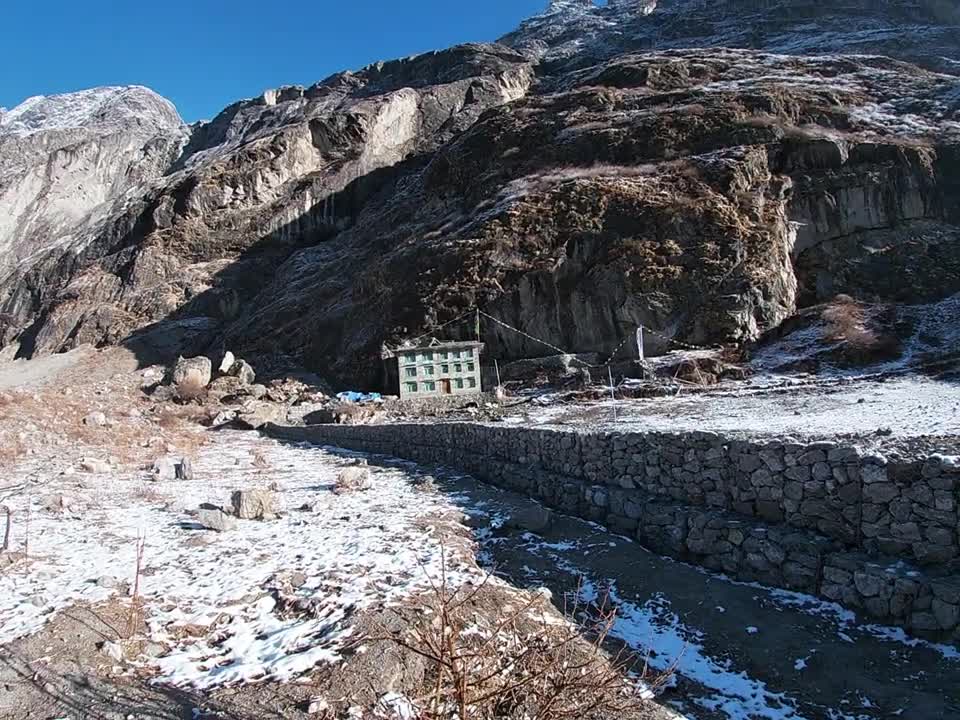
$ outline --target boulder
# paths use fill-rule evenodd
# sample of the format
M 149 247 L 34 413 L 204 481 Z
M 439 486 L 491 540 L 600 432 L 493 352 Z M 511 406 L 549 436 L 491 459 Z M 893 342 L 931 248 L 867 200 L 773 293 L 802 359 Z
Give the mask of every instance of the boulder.
M 237 378 L 242 386 L 248 386 L 254 384 L 256 379 L 256 374 L 251 365 L 244 360 L 236 360 L 230 371 L 231 375 Z
M 175 364 L 172 372 L 171 381 L 174 386 L 179 387 L 190 384 L 195 384 L 202 388 L 206 388 L 210 384 L 212 376 L 212 363 L 209 358 L 202 356 L 187 358 L 180 356 Z
M 223 532 L 231 530 L 236 527 L 236 519 L 219 509 L 202 509 L 197 512 L 197 520 L 204 528 L 218 532 Z
M 79 465 L 80 469 L 87 473 L 96 474 L 104 474 L 111 471 L 110 465 L 105 461 L 94 458 L 81 458 Z
M 511 511 L 505 523 L 506 527 L 537 533 L 546 531 L 552 523 L 553 518 L 551 510 L 541 505 L 532 502 Z
M 107 425 L 107 419 L 104 413 L 99 411 L 95 411 L 87 415 L 82 421 L 84 425 L 97 427 L 101 427 Z
M 159 459 L 154 462 L 151 469 L 154 480 L 161 481 L 192 480 L 193 476 L 192 464 L 189 458 L 183 457 L 172 457 L 168 456 Z
M 371 475 L 368 467 L 366 467 L 366 461 L 360 461 L 360 463 L 356 466 L 346 468 L 339 472 L 334 488 L 335 494 L 343 494 L 351 492 L 362 491 L 370 489 L 371 485 Z
M 262 401 L 250 401 L 241 409 L 237 412 L 237 423 L 242 427 L 255 430 L 260 428 L 269 423 L 278 422 L 284 418 L 286 409 L 284 406 Z
M 233 492 L 231 500 L 235 515 L 240 519 L 253 520 L 272 520 L 277 518 L 279 514 L 276 505 L 276 499 L 274 493 L 268 490 L 260 489 L 240 490 Z
M 218 371 L 222 374 L 228 374 L 231 370 L 236 361 L 236 359 L 233 353 L 227 350 L 219 366 Z
M 49 511 L 55 513 L 67 513 L 76 509 L 76 503 L 75 499 L 61 493 L 57 493 L 45 497 L 43 503 L 44 507 Z

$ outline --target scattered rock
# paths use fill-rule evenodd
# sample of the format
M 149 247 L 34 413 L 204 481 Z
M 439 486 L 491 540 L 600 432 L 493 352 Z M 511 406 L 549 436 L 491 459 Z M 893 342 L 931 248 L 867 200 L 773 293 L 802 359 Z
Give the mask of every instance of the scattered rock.
M 507 527 L 538 533 L 547 530 L 552 523 L 553 516 L 551 511 L 543 506 L 531 503 L 512 511 L 505 523 Z
M 339 494 L 345 494 L 351 492 L 364 491 L 371 488 L 371 477 L 369 469 L 366 465 L 366 461 L 362 461 L 357 466 L 345 468 L 339 473 L 333 489 L 334 493 Z
M 212 376 L 212 363 L 209 358 L 202 356 L 190 358 L 179 357 L 173 369 L 171 381 L 173 385 L 179 387 L 183 385 L 195 383 L 204 389 L 210 384 Z
M 100 652 L 118 663 L 124 659 L 124 648 L 118 643 L 109 640 L 103 642 L 100 647 Z
M 223 532 L 233 530 L 236 526 L 236 520 L 231 516 L 218 509 L 202 509 L 197 512 L 197 520 L 204 528 L 219 532 Z
M 98 474 L 105 474 L 110 472 L 111 468 L 107 462 L 93 458 L 81 458 L 79 462 L 80 469 L 87 473 Z
M 84 425 L 89 426 L 102 427 L 107 424 L 107 419 L 104 413 L 99 411 L 95 411 L 87 415 L 82 421 Z
M 232 495 L 232 505 L 236 516 L 241 519 L 252 520 L 272 520 L 277 518 L 279 514 L 276 508 L 275 496 L 270 490 L 254 489 L 252 490 L 237 490 Z
M 263 401 L 250 401 L 242 409 L 238 411 L 236 421 L 242 427 L 255 430 L 260 428 L 270 423 L 281 421 L 286 407 Z
M 146 642 L 142 647 L 140 651 L 141 655 L 150 658 L 158 658 L 164 656 L 167 652 L 167 648 L 163 644 L 155 642 Z
M 222 374 L 229 374 L 236 361 L 234 354 L 230 351 L 227 351 L 224 356 L 219 366 L 218 371 Z
M 192 480 L 193 476 L 192 464 L 189 458 L 183 457 L 164 457 L 155 461 L 151 469 L 153 478 L 158 481 Z
M 246 386 L 253 385 L 256 379 L 256 374 L 251 365 L 244 360 L 236 360 L 229 373 L 238 379 L 241 385 Z
M 58 493 L 46 497 L 43 502 L 44 508 L 51 512 L 58 513 L 67 513 L 73 511 L 76 505 L 76 501 L 68 496 Z

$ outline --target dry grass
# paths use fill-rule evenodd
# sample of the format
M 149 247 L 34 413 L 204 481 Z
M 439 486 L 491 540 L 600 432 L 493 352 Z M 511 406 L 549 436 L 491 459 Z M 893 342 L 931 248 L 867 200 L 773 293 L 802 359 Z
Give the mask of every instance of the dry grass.
M 838 295 L 821 313 L 821 319 L 825 325 L 824 340 L 841 344 L 840 350 L 847 361 L 854 363 L 867 363 L 895 356 L 900 348 L 900 342 L 896 335 L 877 328 L 877 322 L 872 321 L 867 308 L 846 295 Z
M 838 295 L 830 305 L 822 311 L 821 318 L 826 325 L 825 338 L 832 342 L 843 342 L 851 346 L 861 349 L 869 349 L 877 343 L 877 334 L 868 327 L 866 318 L 863 308 L 850 297 L 843 295 Z
M 584 720 L 615 717 L 624 720 L 640 720 L 651 715 L 647 699 L 652 690 L 666 682 L 669 674 L 651 674 L 646 663 L 622 649 L 608 653 L 616 612 L 607 605 L 584 607 L 577 601 L 566 611 L 566 621 L 560 620 L 543 594 L 520 594 L 516 603 L 504 604 L 499 597 L 494 611 L 479 612 L 489 624 L 478 623 L 477 602 L 487 583 L 451 591 L 445 574 L 418 607 L 417 617 L 405 630 L 383 638 L 426 660 L 428 669 L 413 701 L 421 720 L 437 720 L 455 717 L 482 720 Z

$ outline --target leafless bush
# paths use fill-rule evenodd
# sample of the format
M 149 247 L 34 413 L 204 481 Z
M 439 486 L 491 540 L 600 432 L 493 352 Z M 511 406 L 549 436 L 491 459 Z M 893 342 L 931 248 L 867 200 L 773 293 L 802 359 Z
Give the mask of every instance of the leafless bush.
M 567 622 L 559 621 L 544 596 L 535 593 L 512 610 L 497 602 L 497 623 L 488 628 L 478 627 L 473 606 L 486 584 L 451 591 L 445 575 L 425 598 L 418 617 L 404 632 L 383 638 L 427 660 L 428 669 L 415 702 L 421 720 L 436 720 L 453 717 L 481 720 L 522 718 L 530 720 L 583 720 L 614 717 L 628 720 L 649 717 L 648 693 L 668 680 L 668 673 L 652 676 L 646 664 L 624 650 L 611 654 L 606 650 L 617 613 L 605 604 L 589 608 L 579 605 L 579 598 L 567 612 Z
M 142 604 L 142 599 L 140 595 L 140 582 L 142 575 L 146 536 L 138 534 L 136 539 L 135 552 L 135 573 L 131 597 L 130 610 L 128 618 L 128 624 L 127 637 L 130 638 L 134 635 L 141 622 Z
M 877 343 L 877 334 L 867 326 L 864 312 L 860 305 L 850 297 L 845 295 L 838 295 L 830 305 L 822 311 L 821 318 L 826 325 L 825 337 L 829 340 L 835 342 L 844 342 L 851 346 L 863 349 L 868 349 Z

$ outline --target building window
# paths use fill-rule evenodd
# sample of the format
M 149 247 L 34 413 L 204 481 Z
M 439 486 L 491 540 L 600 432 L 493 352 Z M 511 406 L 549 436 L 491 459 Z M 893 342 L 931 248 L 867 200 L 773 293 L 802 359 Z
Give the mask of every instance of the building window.
M 470 349 L 465 349 L 467 350 L 462 350 L 460 354 L 460 357 L 464 359 L 472 359 L 473 355 L 473 351 Z
M 464 367 L 460 364 L 456 364 L 454 367 L 455 372 L 458 373 L 462 373 Z
M 444 360 L 449 359 L 450 355 L 451 354 L 447 351 L 442 351 L 444 352 L 439 353 L 439 357 Z
M 464 387 L 464 380 L 461 378 L 456 378 L 454 381 L 456 389 L 463 389 Z
M 426 381 L 428 382 L 424 382 L 424 392 L 433 392 L 437 389 L 435 383 L 431 381 Z
M 467 364 L 467 368 L 468 372 L 474 372 L 475 370 L 475 363 L 471 362 Z
M 426 375 L 428 376 L 432 376 L 435 374 L 435 370 L 434 366 L 430 365 L 432 366 L 425 366 L 424 369 Z
M 470 378 L 467 378 L 468 385 L 471 389 L 476 387 L 476 379 L 473 377 L 468 377 Z
M 441 374 L 445 375 L 449 375 L 450 371 L 450 366 L 447 364 L 445 364 L 441 366 Z
M 414 393 L 418 392 L 418 384 L 415 382 L 405 382 L 406 391 L 410 393 Z
M 415 366 L 405 367 L 405 376 L 408 378 L 417 378 L 417 369 Z
M 421 360 L 427 362 L 432 362 L 434 357 L 434 356 L 433 352 L 424 352 L 421 356 Z

